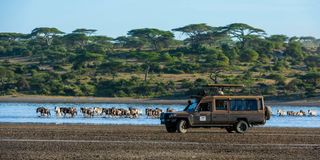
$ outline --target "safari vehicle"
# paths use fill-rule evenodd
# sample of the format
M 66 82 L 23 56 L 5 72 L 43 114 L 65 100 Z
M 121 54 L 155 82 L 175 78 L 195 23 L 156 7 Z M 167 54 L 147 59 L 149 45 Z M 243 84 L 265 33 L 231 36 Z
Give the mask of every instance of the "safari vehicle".
M 207 128 L 212 127 L 216 127 L 225 128 L 227 132 L 232 133 L 232 132 L 243 133 L 247 131 L 251 127 L 255 125 L 262 125 L 266 123 L 266 120 L 269 120 L 271 115 L 271 111 L 270 107 L 265 106 L 263 96 L 230 96 L 223 95 L 223 88 L 228 87 L 243 87 L 243 85 L 228 85 L 211 85 L 210 87 L 216 88 L 217 86 L 219 89 L 215 96 L 214 94 L 210 96 L 206 95 L 194 96 L 193 99 L 188 101 L 188 104 L 184 110 L 179 112 L 163 113 L 160 116 L 161 124 L 165 125 L 167 131 L 171 133 L 178 131 L 180 133 L 186 133 L 188 128 L 205 127 Z

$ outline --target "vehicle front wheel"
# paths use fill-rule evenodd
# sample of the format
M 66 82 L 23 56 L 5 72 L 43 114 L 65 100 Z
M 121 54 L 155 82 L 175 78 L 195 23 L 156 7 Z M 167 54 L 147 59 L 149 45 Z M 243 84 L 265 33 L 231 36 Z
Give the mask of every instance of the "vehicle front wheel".
M 177 129 L 176 125 L 166 125 L 166 129 L 168 133 L 174 133 L 178 130 Z
M 243 133 L 247 131 L 249 127 L 247 122 L 242 120 L 238 122 L 235 127 L 235 131 L 238 133 Z
M 177 129 L 179 133 L 186 133 L 187 131 L 188 125 L 186 120 L 180 120 L 177 124 Z

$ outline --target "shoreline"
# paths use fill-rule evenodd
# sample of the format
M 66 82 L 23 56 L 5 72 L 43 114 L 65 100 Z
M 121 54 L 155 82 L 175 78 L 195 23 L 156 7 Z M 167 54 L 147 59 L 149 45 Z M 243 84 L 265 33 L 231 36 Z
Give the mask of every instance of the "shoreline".
M 145 98 L 141 98 L 119 97 L 89 97 L 55 96 L 44 96 L 34 95 L 30 96 L 28 95 L 24 95 L 22 96 L 0 96 L 0 103 L 104 103 L 127 104 L 162 104 L 166 105 L 171 104 L 175 104 L 186 105 L 188 99 L 167 99 Z M 266 105 L 277 106 L 319 106 L 320 108 L 320 99 L 302 99 L 300 100 L 291 101 L 277 100 L 266 100 Z

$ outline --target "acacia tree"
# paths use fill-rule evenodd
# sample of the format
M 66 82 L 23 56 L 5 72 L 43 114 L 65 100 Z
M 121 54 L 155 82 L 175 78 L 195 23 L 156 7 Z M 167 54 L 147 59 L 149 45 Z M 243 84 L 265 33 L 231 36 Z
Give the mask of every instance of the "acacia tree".
M 303 81 L 304 81 L 311 84 L 313 88 L 315 88 L 319 87 L 320 83 L 320 73 L 316 72 L 310 72 L 300 77 Z
M 86 45 L 89 38 L 84 34 L 82 33 L 70 33 L 72 34 L 68 34 L 63 37 L 63 39 L 67 45 L 72 46 L 72 47 L 75 46 L 80 48 L 83 49 L 85 45 Z
M 4 32 L 0 33 L 0 40 L 6 40 L 10 42 L 15 41 L 20 39 L 24 39 L 28 37 L 26 34 L 19 33 L 9 32 Z
M 8 69 L 4 67 L 0 67 L 0 85 L 4 85 L 6 83 L 10 83 L 15 76 L 15 73 L 13 71 L 9 70 Z
M 275 49 L 281 49 L 285 47 L 285 43 L 288 39 L 289 38 L 285 35 L 270 35 L 272 36 L 265 38 L 270 41 L 271 41 L 274 46 Z
M 304 52 L 303 52 L 301 43 L 297 41 L 291 41 L 288 45 L 288 46 L 285 51 L 285 55 L 291 56 L 293 60 L 293 62 L 298 63 L 302 61 L 304 57 Z
M 266 34 L 264 30 L 250 26 L 250 25 L 242 23 L 233 23 L 228 25 L 225 28 L 230 36 L 237 39 L 239 41 L 241 50 L 243 47 L 244 49 L 245 44 L 248 39 L 252 38 L 252 36 L 258 37 L 262 36 Z
M 105 51 L 108 49 L 112 49 L 113 45 L 111 42 L 113 39 L 113 38 L 105 36 L 93 36 L 89 37 L 91 43 L 93 43 L 88 47 L 95 51 L 99 51 L 99 50 L 104 52 Z
M 132 48 L 137 49 L 141 49 L 143 46 L 145 42 L 141 40 L 141 39 L 137 37 L 127 36 L 121 36 L 114 39 L 115 43 L 116 46 L 120 48 L 127 48 L 131 49 Z
M 185 42 L 191 45 L 191 47 L 196 48 L 203 44 L 208 44 L 217 39 L 225 36 L 225 30 L 221 27 L 213 27 L 208 25 L 204 23 L 199 23 L 201 24 L 191 24 L 183 27 L 172 29 L 172 31 L 179 32 L 181 32 L 189 38 L 185 39 Z
M 64 36 L 63 39 L 67 45 L 71 46 L 75 46 L 80 48 L 83 49 L 87 45 L 89 40 L 90 40 L 90 36 L 95 32 L 98 30 L 94 29 L 90 29 L 80 28 L 75 30 L 71 33 Z M 95 37 L 91 38 L 93 41 L 96 40 L 100 42 L 105 41 L 110 41 L 109 37 L 101 36 L 93 36 Z
M 55 36 L 60 35 L 65 33 L 56 28 L 42 27 L 38 27 L 40 28 L 36 28 L 32 30 L 31 35 L 31 36 L 36 38 L 40 38 L 44 40 L 46 42 L 47 46 L 50 46 Z
M 221 76 L 220 73 L 229 69 L 229 58 L 222 53 L 220 52 L 215 54 L 214 54 L 208 57 L 207 56 L 207 61 L 209 64 L 210 71 L 208 72 L 211 72 L 209 76 L 211 80 L 213 80 L 216 85 L 218 82 L 218 77 Z
M 84 34 L 89 36 L 96 32 L 98 30 L 94 29 L 88 29 L 84 28 L 81 28 L 77 29 L 71 32 L 73 33 L 80 34 Z
M 318 55 L 314 56 L 313 55 L 306 57 L 304 60 L 304 62 L 307 66 L 309 70 L 314 70 L 316 71 L 320 69 L 320 56 Z
M 141 29 L 137 29 L 131 30 L 127 34 L 133 37 L 137 37 L 143 40 L 144 40 L 150 44 L 151 44 L 153 50 L 161 50 L 162 47 L 170 45 L 170 44 L 173 40 L 174 36 L 170 31 L 165 31 L 153 28 L 145 28 Z

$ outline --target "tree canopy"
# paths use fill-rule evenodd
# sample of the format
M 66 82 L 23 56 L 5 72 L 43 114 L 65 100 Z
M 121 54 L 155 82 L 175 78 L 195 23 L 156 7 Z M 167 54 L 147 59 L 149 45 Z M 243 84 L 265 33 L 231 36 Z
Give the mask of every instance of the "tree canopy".
M 143 28 L 133 29 L 118 37 L 110 37 L 106 35 L 98 35 L 97 29 L 83 28 L 78 28 L 70 33 L 66 33 L 54 27 L 39 27 L 34 29 L 29 33 L 0 32 L 0 95 L 23 94 L 28 94 L 88 96 L 132 96 L 137 97 L 184 96 L 195 93 L 195 87 L 211 83 L 230 83 L 243 84 L 250 86 L 240 92 L 244 94 L 266 94 L 270 96 L 297 96 L 301 97 L 308 96 L 317 96 L 320 92 L 319 76 L 320 68 L 320 40 L 312 36 L 290 37 L 281 34 L 275 35 L 269 35 L 262 29 L 242 23 L 234 23 L 224 26 L 213 26 L 203 23 L 182 26 L 168 31 L 155 28 Z M 181 33 L 183 37 L 175 38 L 174 33 Z

